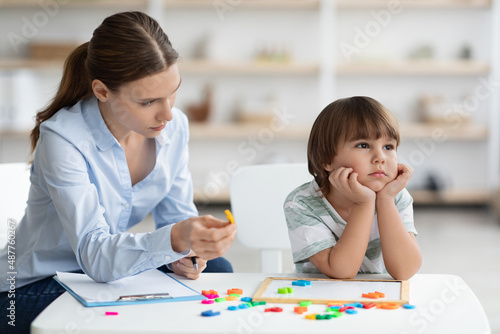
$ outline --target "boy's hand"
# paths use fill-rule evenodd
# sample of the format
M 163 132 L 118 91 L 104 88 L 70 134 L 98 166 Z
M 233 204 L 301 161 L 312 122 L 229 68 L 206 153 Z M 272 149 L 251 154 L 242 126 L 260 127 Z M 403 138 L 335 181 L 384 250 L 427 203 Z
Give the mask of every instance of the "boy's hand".
M 402 164 L 398 164 L 398 174 L 396 178 L 392 181 L 386 184 L 382 190 L 377 193 L 377 197 L 383 197 L 394 198 L 400 191 L 404 189 L 411 177 L 413 173 L 413 169 L 406 165 Z
M 332 186 L 342 194 L 355 203 L 358 204 L 370 202 L 375 200 L 376 196 L 374 191 L 358 182 L 357 178 L 358 174 L 353 172 L 353 168 L 341 167 L 332 172 L 329 177 L 329 180 Z

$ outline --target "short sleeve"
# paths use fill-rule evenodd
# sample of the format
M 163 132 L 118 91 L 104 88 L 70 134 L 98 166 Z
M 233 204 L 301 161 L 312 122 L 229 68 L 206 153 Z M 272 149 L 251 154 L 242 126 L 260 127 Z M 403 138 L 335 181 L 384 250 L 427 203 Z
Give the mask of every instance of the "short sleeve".
M 296 202 L 289 200 L 284 204 L 284 209 L 289 235 L 294 263 L 300 263 L 308 260 L 308 258 L 325 249 L 333 247 L 337 242 L 333 233 L 316 213 L 304 202 Z
M 418 235 L 414 225 L 413 201 L 413 199 L 407 190 L 403 189 L 395 198 L 396 207 L 400 215 L 402 221 L 405 227 L 408 232 L 414 233 L 414 235 Z

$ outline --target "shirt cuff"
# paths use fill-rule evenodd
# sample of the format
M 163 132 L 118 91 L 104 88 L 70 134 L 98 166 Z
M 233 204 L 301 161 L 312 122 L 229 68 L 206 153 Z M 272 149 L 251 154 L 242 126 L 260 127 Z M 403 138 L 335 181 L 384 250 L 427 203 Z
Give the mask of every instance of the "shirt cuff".
M 151 255 L 151 260 L 154 266 L 158 267 L 165 264 L 171 263 L 185 257 L 190 253 L 189 249 L 180 253 L 176 252 L 172 249 L 171 240 L 171 229 L 174 224 L 170 224 L 165 226 L 150 233 L 148 243 L 148 248 Z

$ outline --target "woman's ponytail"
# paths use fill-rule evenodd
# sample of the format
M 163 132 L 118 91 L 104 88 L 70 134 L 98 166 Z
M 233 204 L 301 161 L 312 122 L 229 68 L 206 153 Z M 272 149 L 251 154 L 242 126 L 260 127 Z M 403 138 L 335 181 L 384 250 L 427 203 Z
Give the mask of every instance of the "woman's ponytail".
M 39 137 L 41 123 L 47 120 L 62 108 L 74 105 L 79 101 L 91 95 L 91 85 L 86 64 L 89 41 L 75 48 L 65 61 L 62 79 L 57 92 L 54 98 L 46 108 L 41 110 L 37 113 L 35 118 L 36 124 L 31 133 L 31 152 L 33 153 L 36 148 Z

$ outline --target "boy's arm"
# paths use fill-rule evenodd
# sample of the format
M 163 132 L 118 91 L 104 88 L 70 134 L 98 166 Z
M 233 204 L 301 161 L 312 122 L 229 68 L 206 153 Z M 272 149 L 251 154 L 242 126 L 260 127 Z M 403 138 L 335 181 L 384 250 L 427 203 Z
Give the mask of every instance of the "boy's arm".
M 367 202 L 369 203 L 357 204 L 353 207 L 351 215 L 343 232 L 335 246 L 319 252 L 309 258 L 310 262 L 319 270 L 324 274 L 333 278 L 352 278 L 356 276 L 363 261 L 369 241 L 374 213 L 374 202 Z
M 365 256 L 369 240 L 374 217 L 375 205 L 375 193 L 370 189 L 360 184 L 357 179 L 358 174 L 354 172 L 352 168 L 341 167 L 331 173 L 329 179 L 334 189 L 340 193 L 352 202 L 351 212 L 345 228 L 335 246 L 317 253 L 309 258 L 312 264 L 324 274 L 331 277 L 338 278 L 352 278 L 357 274 Z
M 421 265 L 422 259 L 420 251 L 414 234 L 407 232 L 395 204 L 394 199 L 397 194 L 404 188 L 411 177 L 413 172 L 410 167 L 402 164 L 398 164 L 398 175 L 395 180 L 387 184 L 382 190 L 377 193 L 376 203 L 378 226 L 384 263 L 387 271 L 393 278 L 402 280 L 411 278 L 417 272 Z
M 393 199 L 384 197 L 376 199 L 378 226 L 384 263 L 387 271 L 393 278 L 403 280 L 411 278 L 419 269 L 422 263 L 422 257 L 415 237 L 413 233 L 407 231 L 402 221 Z

